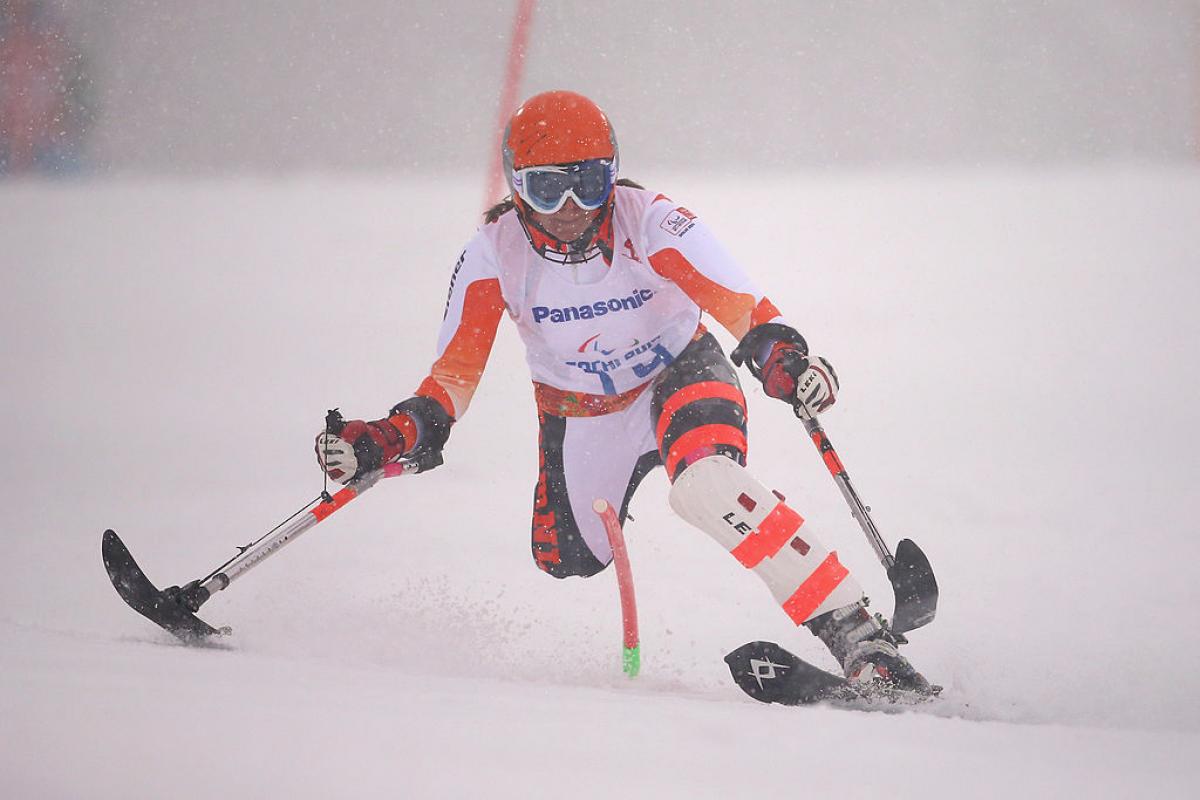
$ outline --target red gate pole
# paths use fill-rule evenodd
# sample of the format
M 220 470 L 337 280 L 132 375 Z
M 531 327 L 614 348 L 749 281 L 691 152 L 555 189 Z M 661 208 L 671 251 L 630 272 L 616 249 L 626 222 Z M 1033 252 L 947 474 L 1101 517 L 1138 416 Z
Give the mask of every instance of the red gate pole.
M 602 499 L 596 499 L 593 504 L 593 510 L 600 516 L 606 530 L 613 553 L 613 559 L 618 581 L 623 621 L 623 670 L 630 677 L 636 677 L 640 670 L 640 647 L 636 601 L 630 564 L 621 526 L 617 514 L 612 505 Z
M 500 149 L 494 145 L 501 139 L 509 117 L 516 108 L 524 64 L 529 31 L 536 0 L 518 0 L 499 105 L 497 122 L 491 142 L 492 148 L 491 166 L 488 174 L 484 207 L 486 209 L 499 200 L 499 193 L 503 184 Z

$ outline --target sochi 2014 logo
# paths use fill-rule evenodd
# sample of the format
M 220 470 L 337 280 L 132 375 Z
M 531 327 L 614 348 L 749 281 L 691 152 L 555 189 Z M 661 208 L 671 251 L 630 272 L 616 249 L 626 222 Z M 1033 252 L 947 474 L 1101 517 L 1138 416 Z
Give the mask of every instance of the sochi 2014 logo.
M 681 237 L 687 233 L 695 224 L 695 215 L 684 207 L 680 206 L 669 213 L 660 223 L 661 228 L 674 236 Z
M 608 375 L 628 366 L 637 379 L 645 379 L 662 367 L 671 364 L 675 358 L 661 342 L 661 335 L 644 341 L 635 338 L 628 346 L 609 349 L 601 344 L 601 335 L 597 334 L 585 340 L 577 350 L 584 358 L 563 362 L 568 366 L 579 369 L 598 378 L 605 394 L 616 394 L 615 381 Z
M 602 346 L 600 340 L 602 334 L 597 334 L 587 339 L 578 347 L 577 352 L 581 353 L 585 353 L 589 351 L 594 352 L 606 357 L 611 355 L 619 350 L 624 348 L 616 347 L 607 349 Z M 636 347 L 641 342 L 635 337 L 624 349 Z

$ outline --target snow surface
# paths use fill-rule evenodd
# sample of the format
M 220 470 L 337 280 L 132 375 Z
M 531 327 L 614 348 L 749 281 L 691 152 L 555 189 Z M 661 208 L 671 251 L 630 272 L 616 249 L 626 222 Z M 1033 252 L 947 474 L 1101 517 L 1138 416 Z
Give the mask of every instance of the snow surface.
M 236 629 L 226 649 L 185 649 L 122 605 L 98 557 L 101 531 L 113 526 L 160 586 L 199 577 L 321 490 L 310 445 L 327 407 L 373 417 L 410 392 L 428 368 L 450 271 L 478 210 L 477 181 L 405 177 L 10 183 L 0 186 L 5 445 L 0 597 L 0 797 L 732 797 L 1185 796 L 1200 779 L 1200 679 L 1197 675 L 1197 433 L 1200 171 L 1127 167 L 1095 170 L 809 173 L 766 182 L 684 175 L 635 175 L 700 212 L 842 376 L 842 396 L 826 427 L 887 539 L 915 538 L 932 559 L 943 591 L 937 622 L 912 635 L 909 657 L 947 691 L 924 711 L 886 714 L 759 706 L 732 686 L 721 656 L 749 639 L 772 638 L 825 667 L 833 662 L 814 639 L 792 627 L 757 580 L 668 510 L 664 475 L 652 475 L 635 500 L 627 535 L 642 617 L 644 674 L 632 682 L 620 674 L 620 620 L 614 577 L 557 582 L 535 570 L 527 548 L 537 426 L 520 346 L 507 321 L 472 411 L 457 427 L 442 470 L 384 483 L 208 603 L 201 616 Z M 881 609 L 890 610 L 887 581 L 789 410 L 751 389 L 751 462 L 858 575 Z

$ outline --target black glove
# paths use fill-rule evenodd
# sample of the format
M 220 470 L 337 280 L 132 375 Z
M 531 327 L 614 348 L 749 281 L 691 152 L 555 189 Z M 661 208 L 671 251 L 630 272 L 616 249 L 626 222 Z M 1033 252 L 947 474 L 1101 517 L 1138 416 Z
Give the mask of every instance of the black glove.
M 730 356 L 737 366 L 746 364 L 754 376 L 760 380 L 767 395 L 788 402 L 803 419 L 812 419 L 835 402 L 839 384 L 836 373 L 825 358 L 809 355 L 806 341 L 796 330 L 779 323 L 765 323 L 750 330 Z

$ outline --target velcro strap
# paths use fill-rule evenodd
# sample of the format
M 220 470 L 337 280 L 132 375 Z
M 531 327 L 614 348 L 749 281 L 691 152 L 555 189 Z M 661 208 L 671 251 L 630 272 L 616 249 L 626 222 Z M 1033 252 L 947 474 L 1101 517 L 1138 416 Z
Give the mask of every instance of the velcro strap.
M 418 437 L 418 432 L 415 422 L 410 415 L 403 413 L 398 413 L 388 417 L 387 422 L 398 431 L 402 445 L 401 448 L 401 454 L 409 452 L 416 444 Z
M 766 518 L 731 551 L 734 557 L 747 568 L 754 568 L 764 560 L 775 555 L 790 539 L 804 522 L 803 518 L 795 511 L 782 502 L 776 505 Z

